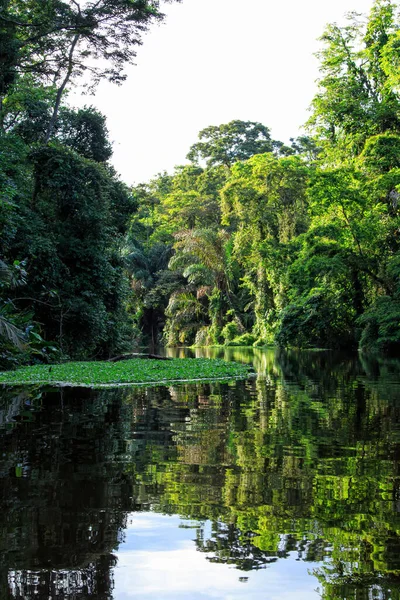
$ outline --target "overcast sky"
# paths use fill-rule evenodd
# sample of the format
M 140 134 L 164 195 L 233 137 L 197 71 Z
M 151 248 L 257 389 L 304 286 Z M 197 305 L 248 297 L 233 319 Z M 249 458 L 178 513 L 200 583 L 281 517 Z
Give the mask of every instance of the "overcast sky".
M 138 52 L 137 65 L 128 68 L 128 80 L 120 87 L 105 83 L 100 85 L 94 97 L 70 98 L 74 104 L 93 104 L 107 116 L 109 129 L 114 146 L 113 164 L 127 184 L 142 182 L 165 170 L 171 172 L 176 164 L 185 164 L 185 157 L 200 130 L 210 125 L 218 125 L 236 119 L 262 122 L 271 129 L 273 138 L 286 142 L 298 134 L 308 115 L 307 109 L 316 90 L 315 81 L 318 76 L 318 61 L 313 55 L 319 48 L 318 38 L 327 22 L 345 23 L 344 13 L 354 10 L 368 14 L 373 0 L 216 0 L 183 0 L 182 4 L 166 5 L 167 18 L 163 25 L 153 27 Z

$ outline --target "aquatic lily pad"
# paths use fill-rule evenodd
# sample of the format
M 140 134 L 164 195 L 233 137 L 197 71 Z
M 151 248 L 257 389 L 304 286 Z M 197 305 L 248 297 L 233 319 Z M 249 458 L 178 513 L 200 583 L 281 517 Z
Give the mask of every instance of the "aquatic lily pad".
M 174 359 L 167 361 L 160 361 L 149 359 L 141 359 L 125 360 L 117 362 L 73 362 L 55 365 L 37 365 L 26 367 L 13 371 L 0 372 L 0 383 L 10 385 L 33 384 L 47 384 L 76 386 L 81 385 L 93 387 L 127 385 L 166 384 L 171 382 L 188 381 L 201 381 L 224 380 L 235 378 L 246 378 L 249 373 L 249 366 L 233 362 L 228 362 L 217 359 L 199 359 Z

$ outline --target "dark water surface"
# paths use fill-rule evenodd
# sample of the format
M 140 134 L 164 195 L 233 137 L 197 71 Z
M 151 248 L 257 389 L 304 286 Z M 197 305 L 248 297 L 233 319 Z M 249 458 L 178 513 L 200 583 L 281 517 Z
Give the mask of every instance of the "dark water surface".
M 232 349 L 201 352 L 206 355 L 253 362 L 260 376 L 245 382 L 95 391 L 86 389 L 0 388 L 0 599 L 225 600 L 400 599 L 400 362 L 320 352 L 287 352 Z

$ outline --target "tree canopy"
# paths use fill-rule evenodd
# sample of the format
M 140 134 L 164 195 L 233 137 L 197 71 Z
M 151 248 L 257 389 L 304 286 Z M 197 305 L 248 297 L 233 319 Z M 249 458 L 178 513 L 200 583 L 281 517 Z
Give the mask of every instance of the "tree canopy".
M 5 51 L 2 55 L 0 159 L 2 260 L 9 272 L 25 271 L 16 288 L 4 280 L 1 289 L 4 340 L 10 341 L 18 330 L 31 345 L 32 331 L 47 343 L 73 354 L 73 340 L 91 336 L 91 344 L 76 344 L 76 355 L 105 355 L 129 338 L 137 343 L 261 345 L 277 343 L 283 346 L 357 348 L 396 351 L 400 345 L 399 319 L 400 143 L 398 56 L 398 6 L 391 0 L 376 0 L 366 19 L 351 13 L 345 26 L 329 25 L 321 39 L 320 77 L 305 134 L 286 143 L 272 139 L 269 127 L 261 123 L 237 120 L 203 129 L 187 154 L 190 162 L 128 191 L 108 163 L 112 150 L 104 117 L 90 105 L 75 111 L 64 103 L 64 90 L 81 79 L 89 87 L 104 77 L 117 83 L 124 77 L 122 67 L 132 61 L 145 29 L 162 18 L 161 4 L 145 0 L 95 0 L 81 4 L 72 0 L 46 0 L 42 3 L 1 0 L 0 33 Z
M 245 160 L 256 154 L 268 152 L 272 152 L 273 148 L 273 143 L 270 136 L 270 130 L 265 126 L 260 123 L 236 120 L 229 123 L 218 126 L 211 126 L 204 129 L 199 133 L 199 141 L 192 146 L 187 156 L 188 159 L 195 163 L 205 160 L 208 167 L 215 165 L 224 165 L 229 167 L 235 162 L 239 160 Z
M 186 280 L 186 285 L 171 290 L 165 313 L 164 340 L 169 343 L 222 344 L 259 344 L 278 343 L 285 346 L 357 347 L 393 350 L 400 345 L 397 265 L 399 252 L 400 134 L 400 109 L 398 79 L 396 75 L 398 39 L 398 7 L 391 0 L 376 0 L 367 19 L 351 13 L 345 26 L 329 25 L 321 39 L 319 88 L 312 104 L 307 134 L 285 144 L 272 139 L 269 128 L 261 123 L 236 121 L 202 130 L 187 156 L 192 165 L 177 169 L 167 182 L 164 175 L 146 186 L 152 199 L 151 221 L 141 217 L 141 207 L 133 222 L 146 224 L 147 245 L 162 241 L 174 252 L 167 270 Z M 213 181 L 213 186 L 205 193 L 204 181 Z
M 150 25 L 163 19 L 161 3 L 145 0 L 95 0 L 81 3 L 75 0 L 0 0 L 0 221 L 2 280 L 0 284 L 0 364 L 6 366 L 26 361 L 74 357 L 84 358 L 106 356 L 126 346 L 133 337 L 127 309 L 129 285 L 128 272 L 124 257 L 125 235 L 137 203 L 108 162 L 112 154 L 105 117 L 90 105 L 76 111 L 64 103 L 65 92 L 77 83 L 92 89 L 103 78 L 118 84 L 125 79 L 124 67 L 135 59 L 137 48 Z
M 1 33 L 8 50 L 4 59 L 4 75 L 0 85 L 5 93 L 17 74 L 28 74 L 33 76 L 37 82 L 53 86 L 56 90 L 52 116 L 49 122 L 45 138 L 47 142 L 53 133 L 62 96 L 68 84 L 81 80 L 91 90 L 102 78 L 118 84 L 126 80 L 125 65 L 133 63 L 138 45 L 142 44 L 142 35 L 153 22 L 162 20 L 164 15 L 160 10 L 159 2 L 151 0 L 96 0 L 85 2 L 74 0 L 3 0 L 0 12 Z

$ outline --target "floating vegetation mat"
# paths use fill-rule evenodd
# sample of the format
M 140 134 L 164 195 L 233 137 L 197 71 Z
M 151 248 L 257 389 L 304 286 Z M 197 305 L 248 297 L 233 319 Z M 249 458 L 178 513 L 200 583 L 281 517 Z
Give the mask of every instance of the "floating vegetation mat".
M 37 365 L 26 367 L 13 371 L 0 372 L 0 384 L 14 385 L 29 384 L 50 384 L 62 386 L 81 386 L 100 387 L 107 386 L 165 384 L 177 382 L 228 380 L 234 378 L 246 378 L 249 374 L 250 369 L 248 365 L 215 359 L 186 359 L 158 360 L 138 358 L 131 360 L 124 360 L 117 362 L 73 362 L 55 365 Z

